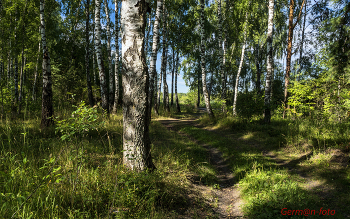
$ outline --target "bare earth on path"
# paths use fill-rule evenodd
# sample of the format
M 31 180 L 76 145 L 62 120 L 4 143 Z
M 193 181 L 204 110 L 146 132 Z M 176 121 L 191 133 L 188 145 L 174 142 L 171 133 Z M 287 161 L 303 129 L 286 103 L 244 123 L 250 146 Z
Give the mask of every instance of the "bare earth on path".
M 240 197 L 240 192 L 236 184 L 237 181 L 234 177 L 226 161 L 223 157 L 221 152 L 216 148 L 210 145 L 199 142 L 195 139 L 188 135 L 178 130 L 183 127 L 190 126 L 195 126 L 199 127 L 195 121 L 195 119 L 176 119 L 170 118 L 168 119 L 159 119 L 158 122 L 159 122 L 168 129 L 172 131 L 175 131 L 191 140 L 194 143 L 203 147 L 208 151 L 210 162 L 210 164 L 214 166 L 217 171 L 218 186 L 214 189 L 201 183 L 200 179 L 194 177 L 190 178 L 192 189 L 197 192 L 201 193 L 203 197 L 209 197 L 210 205 L 214 207 L 214 211 L 215 211 L 219 218 L 243 218 L 243 214 L 241 210 L 241 206 L 243 202 Z

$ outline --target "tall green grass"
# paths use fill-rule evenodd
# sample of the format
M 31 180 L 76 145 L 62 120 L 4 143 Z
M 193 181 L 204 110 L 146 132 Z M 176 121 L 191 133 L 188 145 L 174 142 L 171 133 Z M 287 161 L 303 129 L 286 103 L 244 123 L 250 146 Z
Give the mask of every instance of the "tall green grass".
M 152 143 L 152 153 L 157 170 L 153 172 L 134 173 L 124 168 L 122 164 L 122 114 L 107 117 L 100 113 L 97 121 L 104 122 L 99 128 L 87 132 L 83 135 L 72 135 L 69 141 L 62 141 L 61 136 L 54 128 L 49 129 L 44 132 L 39 129 L 40 123 L 39 114 L 28 114 L 26 119 L 15 119 L 7 118 L 1 121 L 0 126 L 0 214 L 2 218 L 10 218 L 17 211 L 15 218 L 165 218 L 178 218 L 180 214 L 189 215 L 204 215 L 210 218 L 215 216 L 206 205 L 203 196 L 193 200 L 187 196 L 191 193 L 189 178 L 194 175 L 201 177 L 203 183 L 211 183 L 215 181 L 215 171 L 207 162 L 207 155 L 204 149 L 173 132 L 167 130 L 157 122 L 151 122 L 150 133 Z M 63 109 L 54 115 L 62 119 L 71 118 L 73 109 Z

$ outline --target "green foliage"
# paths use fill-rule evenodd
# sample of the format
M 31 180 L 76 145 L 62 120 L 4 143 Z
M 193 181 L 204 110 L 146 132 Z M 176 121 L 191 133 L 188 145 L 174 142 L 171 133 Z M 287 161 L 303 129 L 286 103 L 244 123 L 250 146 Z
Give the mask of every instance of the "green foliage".
M 349 102 L 350 92 L 350 83 L 343 77 L 337 79 L 333 77 L 332 71 L 321 74 L 317 79 L 306 80 L 301 82 L 294 82 L 290 89 L 291 96 L 290 97 L 290 104 L 292 108 L 291 113 L 298 116 L 313 115 L 319 119 L 323 119 L 333 121 L 347 121 L 349 118 L 350 106 Z
M 261 116 L 263 113 L 264 105 L 264 101 L 263 96 L 258 96 L 255 91 L 251 91 L 253 92 L 244 93 L 240 93 L 237 98 L 237 114 L 242 117 L 245 118 L 250 119 L 255 116 Z
M 71 138 L 76 135 L 80 135 L 84 136 L 84 134 L 93 129 L 97 129 L 97 128 L 101 127 L 102 123 L 98 120 L 99 116 L 96 107 L 93 108 L 86 106 L 84 101 L 81 101 L 79 105 L 76 108 L 78 109 L 73 112 L 72 113 L 70 118 L 61 120 L 58 120 L 58 117 L 56 117 L 56 121 L 57 125 L 56 130 L 62 134 L 61 139 L 64 140 L 72 140 Z

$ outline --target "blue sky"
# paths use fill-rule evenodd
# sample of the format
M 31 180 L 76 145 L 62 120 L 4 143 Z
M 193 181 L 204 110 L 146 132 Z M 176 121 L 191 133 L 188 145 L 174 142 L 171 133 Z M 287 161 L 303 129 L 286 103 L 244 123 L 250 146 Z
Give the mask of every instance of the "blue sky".
M 178 88 L 178 93 L 187 93 L 189 90 L 189 86 L 188 88 L 185 84 L 185 82 L 182 77 L 183 76 L 183 72 L 181 70 L 180 75 L 179 77 L 178 75 L 178 83 L 177 90 Z M 161 53 L 158 53 L 157 57 L 156 68 L 158 73 L 160 72 L 161 64 Z M 167 77 L 167 82 L 169 90 L 169 93 L 171 93 L 171 83 L 172 77 L 171 79 L 171 74 L 168 74 Z M 162 91 L 163 89 L 163 83 L 162 85 Z M 175 86 L 174 84 L 174 88 L 175 90 Z M 175 81 L 175 76 L 174 79 Z

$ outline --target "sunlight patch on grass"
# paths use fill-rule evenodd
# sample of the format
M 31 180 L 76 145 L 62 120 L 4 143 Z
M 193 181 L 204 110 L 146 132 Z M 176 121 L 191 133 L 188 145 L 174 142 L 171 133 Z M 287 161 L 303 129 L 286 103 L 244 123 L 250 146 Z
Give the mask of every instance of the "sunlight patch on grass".
M 270 169 L 271 170 L 265 170 L 262 168 L 255 168 L 250 172 L 239 182 L 239 186 L 243 195 L 243 199 L 246 201 L 246 205 L 244 205 L 243 210 L 248 217 L 255 218 L 279 218 L 281 209 L 283 208 L 294 209 L 298 209 L 306 205 L 313 203 L 313 199 L 301 185 L 298 181 L 287 173 L 287 171 Z

